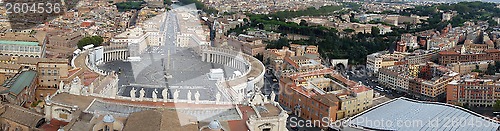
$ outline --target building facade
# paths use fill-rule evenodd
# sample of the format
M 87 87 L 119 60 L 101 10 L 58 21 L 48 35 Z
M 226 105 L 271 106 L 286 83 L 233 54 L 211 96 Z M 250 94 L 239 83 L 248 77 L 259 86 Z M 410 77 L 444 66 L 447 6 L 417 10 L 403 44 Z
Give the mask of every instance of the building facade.
M 378 80 L 381 85 L 390 89 L 402 92 L 408 93 L 408 94 L 423 100 L 429 100 L 436 101 L 444 99 L 446 90 L 446 85 L 453 80 L 458 78 L 460 76 L 459 73 L 454 72 L 446 67 L 435 64 L 431 62 L 425 64 L 415 65 L 403 65 L 393 66 L 381 69 L 378 76 Z
M 24 71 L 17 74 L 13 77 L 5 81 L 1 86 L 3 90 L 0 92 L 0 96 L 2 99 L 2 101 L 21 106 L 23 106 L 29 102 L 33 102 L 35 100 L 35 96 L 36 80 L 37 72 L 35 71 L 30 70 L 28 71 Z
M 496 101 L 500 99 L 500 82 L 496 79 L 492 79 L 484 78 L 486 79 L 476 78 L 463 78 L 459 80 L 455 80 L 451 82 L 446 86 L 446 90 L 447 94 L 446 97 L 447 103 L 464 106 L 465 105 L 469 106 L 492 107 Z
M 352 116 L 365 110 L 372 106 L 373 94 L 373 90 L 365 86 L 349 80 L 336 73 L 327 71 L 327 70 L 319 70 L 315 72 L 306 72 L 288 76 L 283 76 L 280 80 L 280 88 L 284 90 L 284 91 L 280 93 L 279 102 L 284 106 L 290 109 L 296 115 L 307 120 L 318 121 L 325 120 L 325 118 L 333 121 L 347 117 Z M 320 127 L 322 125 L 314 125 Z
M 439 58 L 438 56 L 439 64 L 444 65 L 450 64 L 453 63 L 464 63 L 469 62 L 482 61 L 491 60 L 496 61 L 500 60 L 500 50 L 494 49 L 487 49 L 489 50 L 485 50 L 484 53 L 461 53 L 453 51 L 445 51 L 439 52 Z

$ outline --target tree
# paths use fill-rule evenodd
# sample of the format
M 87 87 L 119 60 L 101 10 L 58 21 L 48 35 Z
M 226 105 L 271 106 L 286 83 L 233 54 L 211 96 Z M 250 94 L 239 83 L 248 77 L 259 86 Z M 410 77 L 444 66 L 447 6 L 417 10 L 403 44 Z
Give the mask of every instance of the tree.
M 479 65 L 475 65 L 475 69 L 470 72 L 474 72 L 481 73 L 483 72 L 479 69 Z
M 260 23 L 259 25 L 258 23 L 258 28 L 263 30 L 265 28 L 264 24 Z
M 371 34 L 374 36 L 378 36 L 380 33 L 380 29 L 378 27 L 372 26 L 371 30 Z
M 264 64 L 266 65 L 270 65 L 271 61 L 272 60 L 268 57 L 265 62 Z
M 96 47 L 101 46 L 102 42 L 103 44 L 104 39 L 102 37 L 98 36 L 92 36 L 90 37 L 86 37 L 78 41 L 77 45 L 79 49 L 83 49 L 84 46 L 88 45 L 93 44 L 95 48 Z
M 496 71 L 495 72 L 496 69 L 494 68 L 496 67 L 490 64 L 489 63 L 487 69 L 486 74 L 489 75 L 494 75 Z
M 500 72 L 500 61 L 495 61 L 496 72 Z
M 166 5 L 171 5 L 172 3 L 172 1 L 170 0 L 163 0 L 163 3 Z
M 307 21 L 302 19 L 299 24 L 301 26 L 308 26 L 308 25 Z
M 262 62 L 263 62 L 263 58 L 264 59 L 262 54 L 258 53 L 260 54 L 258 54 L 255 56 L 254 57 L 261 61 Z
M 495 105 L 494 103 L 493 107 L 495 111 L 500 111 L 500 100 L 496 100 Z
M 354 32 L 355 32 L 355 30 L 348 28 L 347 28 L 343 30 L 346 34 L 350 34 Z
M 122 12 L 132 10 L 140 10 L 142 8 L 142 4 L 146 4 L 145 3 L 144 1 L 127 1 L 125 2 L 117 3 L 115 4 L 118 10 L 118 11 Z
M 470 106 L 469 103 L 465 103 L 461 106 L 464 108 L 469 109 Z

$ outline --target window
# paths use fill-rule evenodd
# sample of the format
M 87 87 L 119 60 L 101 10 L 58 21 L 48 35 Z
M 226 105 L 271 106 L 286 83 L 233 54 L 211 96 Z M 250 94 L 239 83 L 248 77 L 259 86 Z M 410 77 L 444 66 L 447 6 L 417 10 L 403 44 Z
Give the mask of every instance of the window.
M 105 131 L 110 131 L 110 129 L 108 125 L 105 125 L 104 130 Z

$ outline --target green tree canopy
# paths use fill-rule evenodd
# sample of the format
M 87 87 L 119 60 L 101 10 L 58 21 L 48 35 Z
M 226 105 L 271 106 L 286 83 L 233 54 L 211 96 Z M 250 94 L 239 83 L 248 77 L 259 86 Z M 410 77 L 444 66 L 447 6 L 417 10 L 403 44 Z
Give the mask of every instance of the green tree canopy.
M 380 33 L 380 29 L 378 27 L 372 26 L 371 30 L 371 34 L 374 36 L 378 36 Z
M 101 46 L 104 40 L 102 37 L 98 36 L 92 36 L 90 37 L 86 37 L 78 41 L 77 45 L 79 49 L 83 49 L 84 46 L 88 45 L 93 44 L 95 48 L 96 47 Z
M 118 10 L 118 11 L 122 12 L 132 10 L 140 10 L 142 8 L 142 4 L 143 4 L 147 3 L 144 1 L 127 1 L 118 3 L 115 4 Z
M 495 105 L 494 103 L 493 107 L 495 111 L 500 111 L 500 100 L 496 100 Z
M 496 67 L 491 64 L 488 64 L 487 70 L 486 73 L 488 75 L 494 75 L 496 72 L 496 68 L 495 70 Z
M 308 26 L 308 25 L 307 21 L 302 19 L 299 24 L 301 26 Z

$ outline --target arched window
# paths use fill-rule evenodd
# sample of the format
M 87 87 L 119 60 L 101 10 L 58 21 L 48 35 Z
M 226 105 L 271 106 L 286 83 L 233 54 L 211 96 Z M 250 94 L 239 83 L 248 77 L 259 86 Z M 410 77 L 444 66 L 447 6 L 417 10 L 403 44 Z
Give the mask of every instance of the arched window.
M 10 126 L 10 125 L 6 123 L 2 123 L 2 126 L 1 127 L 2 131 L 8 131 Z
M 110 131 L 110 129 L 108 125 L 105 125 L 104 127 L 104 131 Z

